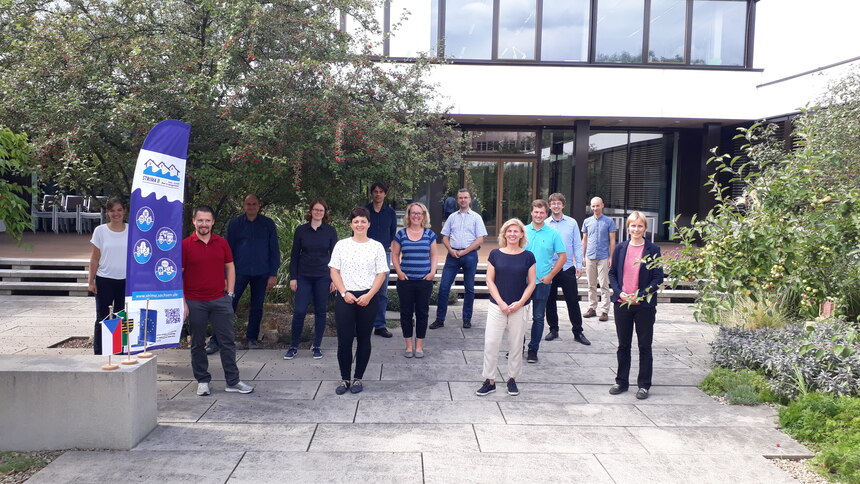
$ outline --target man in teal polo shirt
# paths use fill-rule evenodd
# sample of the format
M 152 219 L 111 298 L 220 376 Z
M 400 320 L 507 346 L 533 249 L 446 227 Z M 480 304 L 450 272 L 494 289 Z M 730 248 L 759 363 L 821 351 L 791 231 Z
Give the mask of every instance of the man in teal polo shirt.
M 566 248 L 559 232 L 544 223 L 549 213 L 549 205 L 545 200 L 539 199 L 532 202 L 532 223 L 526 227 L 527 244 L 526 249 L 532 252 L 536 260 L 537 284 L 532 297 L 533 322 L 527 357 L 527 363 L 537 363 L 538 359 L 537 355 L 544 328 L 544 320 L 547 302 L 549 297 L 553 279 L 562 269 L 567 259 Z M 558 259 L 553 264 L 553 258 L 557 255 Z

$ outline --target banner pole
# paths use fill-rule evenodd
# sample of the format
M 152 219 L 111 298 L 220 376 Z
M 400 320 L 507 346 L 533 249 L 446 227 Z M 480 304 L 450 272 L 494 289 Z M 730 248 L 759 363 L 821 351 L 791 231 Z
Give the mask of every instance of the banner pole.
M 113 364 L 111 362 L 111 358 L 112 354 L 108 352 L 108 360 L 107 364 L 102 365 L 101 369 L 106 371 L 110 371 L 119 369 L 119 365 Z M 109 305 L 109 312 L 107 316 L 102 320 L 101 324 L 103 324 L 105 320 L 114 318 L 115 314 L 113 311 L 113 305 Z M 100 326 L 99 331 L 103 330 Z
M 138 354 L 137 357 L 147 359 L 152 357 L 154 353 L 147 351 L 148 346 L 147 333 L 147 329 L 149 325 L 149 321 L 150 317 L 149 308 L 150 299 L 148 297 L 146 300 L 145 312 L 145 316 L 144 321 L 140 324 L 142 324 L 141 330 L 144 336 L 144 351 Z

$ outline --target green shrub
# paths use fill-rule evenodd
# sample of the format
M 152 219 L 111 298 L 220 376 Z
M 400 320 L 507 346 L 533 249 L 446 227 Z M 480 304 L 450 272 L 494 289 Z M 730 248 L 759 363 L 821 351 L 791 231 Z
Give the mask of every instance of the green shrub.
M 736 371 L 724 368 L 716 367 L 708 374 L 699 385 L 699 388 L 709 395 L 725 396 L 731 404 L 742 405 L 754 405 L 764 402 L 775 402 L 779 400 L 770 388 L 768 382 L 764 376 L 751 370 L 742 370 Z
M 819 393 L 810 393 L 797 399 L 780 412 L 780 423 L 789 434 L 816 450 L 818 455 L 811 462 L 818 471 L 841 482 L 860 483 L 860 399 L 853 397 L 842 397 Z

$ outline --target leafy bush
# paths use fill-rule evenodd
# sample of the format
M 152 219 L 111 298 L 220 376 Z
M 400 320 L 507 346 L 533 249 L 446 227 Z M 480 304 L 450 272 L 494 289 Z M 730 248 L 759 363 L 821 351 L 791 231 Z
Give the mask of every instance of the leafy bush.
M 860 399 L 853 397 L 839 397 L 832 395 L 816 393 L 810 393 L 799 398 L 779 413 L 780 423 L 789 434 L 814 448 L 818 455 L 811 461 L 815 468 L 824 474 L 843 482 L 860 483 Z
M 736 371 L 720 367 L 716 367 L 708 374 L 699 385 L 700 389 L 710 395 L 725 396 L 731 404 L 742 405 L 753 405 L 764 402 L 774 402 L 780 399 L 772 392 L 766 379 L 763 375 L 754 371 L 744 369 Z
M 716 365 L 735 370 L 747 369 L 758 371 L 771 380 L 771 388 L 778 397 L 790 399 L 807 392 L 816 391 L 831 393 L 837 395 L 860 395 L 860 352 L 853 350 L 858 338 L 856 328 L 849 323 L 830 321 L 804 327 L 801 323 L 774 329 L 767 328 L 753 331 L 735 328 L 721 328 L 712 345 L 711 352 Z

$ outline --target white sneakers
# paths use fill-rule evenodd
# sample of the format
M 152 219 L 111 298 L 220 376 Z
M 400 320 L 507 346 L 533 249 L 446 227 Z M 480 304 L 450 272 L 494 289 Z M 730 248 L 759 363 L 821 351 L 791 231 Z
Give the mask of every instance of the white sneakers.
M 226 386 L 225 391 L 228 392 L 235 392 L 239 393 L 246 394 L 250 393 L 254 391 L 254 387 L 247 384 L 241 381 L 239 381 L 236 385 Z M 201 382 L 198 384 L 196 394 L 199 396 L 211 395 L 210 384 Z
M 202 383 L 198 383 L 197 390 L 196 392 L 198 396 L 203 396 L 212 394 L 211 393 L 209 383 L 204 383 L 200 382 Z

